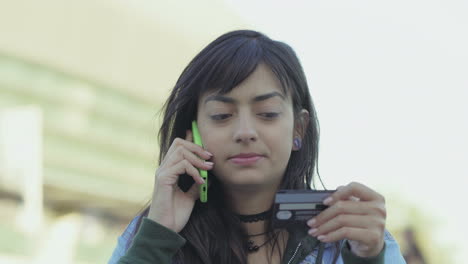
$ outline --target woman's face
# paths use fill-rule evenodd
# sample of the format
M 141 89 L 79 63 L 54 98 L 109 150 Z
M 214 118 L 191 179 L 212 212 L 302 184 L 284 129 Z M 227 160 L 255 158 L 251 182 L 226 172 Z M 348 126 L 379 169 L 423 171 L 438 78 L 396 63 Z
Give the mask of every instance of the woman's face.
M 292 104 L 290 96 L 283 94 L 281 83 L 266 65 L 260 64 L 252 74 L 243 82 L 228 93 L 223 95 L 212 92 L 202 95 L 199 100 L 197 118 L 200 132 L 205 148 L 214 155 L 212 160 L 214 164 L 213 172 L 221 180 L 225 186 L 263 186 L 272 185 L 277 187 L 280 183 L 291 155 L 294 129 L 294 117 Z

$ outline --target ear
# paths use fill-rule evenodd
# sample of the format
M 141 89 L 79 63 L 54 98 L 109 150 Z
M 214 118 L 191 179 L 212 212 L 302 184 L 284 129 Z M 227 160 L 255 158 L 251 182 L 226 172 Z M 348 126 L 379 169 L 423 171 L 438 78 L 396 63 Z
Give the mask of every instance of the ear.
M 301 141 L 303 141 L 305 134 L 306 133 L 309 121 L 309 113 L 306 109 L 302 109 L 297 116 L 294 122 L 294 131 L 292 140 L 293 142 L 293 146 L 292 151 L 296 151 L 300 149 L 300 146 L 298 146 L 294 143 L 294 139 L 297 138 Z

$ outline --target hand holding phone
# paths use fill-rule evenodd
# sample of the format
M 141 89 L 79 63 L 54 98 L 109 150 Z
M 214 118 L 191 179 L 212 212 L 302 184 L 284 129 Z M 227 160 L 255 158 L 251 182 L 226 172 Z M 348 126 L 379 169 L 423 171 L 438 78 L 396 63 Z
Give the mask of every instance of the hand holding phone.
M 180 232 L 188 222 L 196 201 L 200 199 L 206 203 L 207 198 L 206 193 L 207 185 L 205 184 L 205 188 L 199 186 L 206 182 L 205 181 L 207 175 L 206 172 L 202 172 L 198 169 L 207 170 L 212 169 L 214 164 L 204 160 L 209 160 L 213 155 L 194 142 L 195 141 L 201 144 L 197 128 L 194 133 L 197 133 L 195 140 L 192 131 L 188 130 L 184 139 L 180 138 L 175 138 L 171 144 L 155 173 L 155 178 L 153 196 L 148 214 L 148 218 L 176 232 Z M 192 180 L 195 182 L 186 181 L 189 185 L 181 185 L 183 179 Z M 205 194 L 202 193 L 205 189 Z

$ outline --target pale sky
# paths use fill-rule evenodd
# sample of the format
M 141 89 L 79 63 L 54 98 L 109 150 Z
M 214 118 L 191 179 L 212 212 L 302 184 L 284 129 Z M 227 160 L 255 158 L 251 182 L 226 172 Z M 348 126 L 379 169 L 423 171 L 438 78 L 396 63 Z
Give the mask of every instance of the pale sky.
M 319 168 L 327 188 L 334 188 L 352 181 L 359 181 L 371 186 L 387 196 L 391 195 L 412 204 L 425 211 L 432 220 L 442 224 L 433 230 L 435 238 L 447 245 L 459 245 L 455 253 L 458 264 L 468 257 L 467 250 L 461 250 L 468 234 L 468 215 L 465 210 L 466 193 L 468 166 L 468 1 L 405 1 L 399 0 L 388 2 L 372 1 L 266 1 L 228 0 L 229 4 L 246 20 L 272 38 L 284 41 L 293 46 L 302 62 L 307 75 L 312 95 L 318 112 L 321 128 L 321 138 Z M 397 222 L 400 217 L 389 212 L 389 220 Z M 388 201 L 390 209 L 393 201 Z

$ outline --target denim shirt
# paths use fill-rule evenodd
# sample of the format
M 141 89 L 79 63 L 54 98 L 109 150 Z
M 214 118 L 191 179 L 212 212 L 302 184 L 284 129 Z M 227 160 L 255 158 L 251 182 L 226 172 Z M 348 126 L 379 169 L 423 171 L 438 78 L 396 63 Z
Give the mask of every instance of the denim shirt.
M 136 232 L 136 227 L 138 220 L 140 216 L 136 216 L 130 223 L 125 230 L 122 235 L 118 237 L 117 245 L 108 263 L 109 264 L 116 264 L 122 256 L 124 256 L 129 246 L 130 239 L 132 235 Z M 401 254 L 399 246 L 396 241 L 391 235 L 388 231 L 385 231 L 384 239 L 386 248 L 384 257 L 385 263 L 394 264 L 406 264 L 406 263 Z M 335 253 L 333 244 L 326 244 L 322 263 L 332 263 L 333 258 Z M 308 255 L 300 264 L 316 264 L 317 250 L 315 250 Z M 339 264 L 344 264 L 340 255 L 336 263 Z

